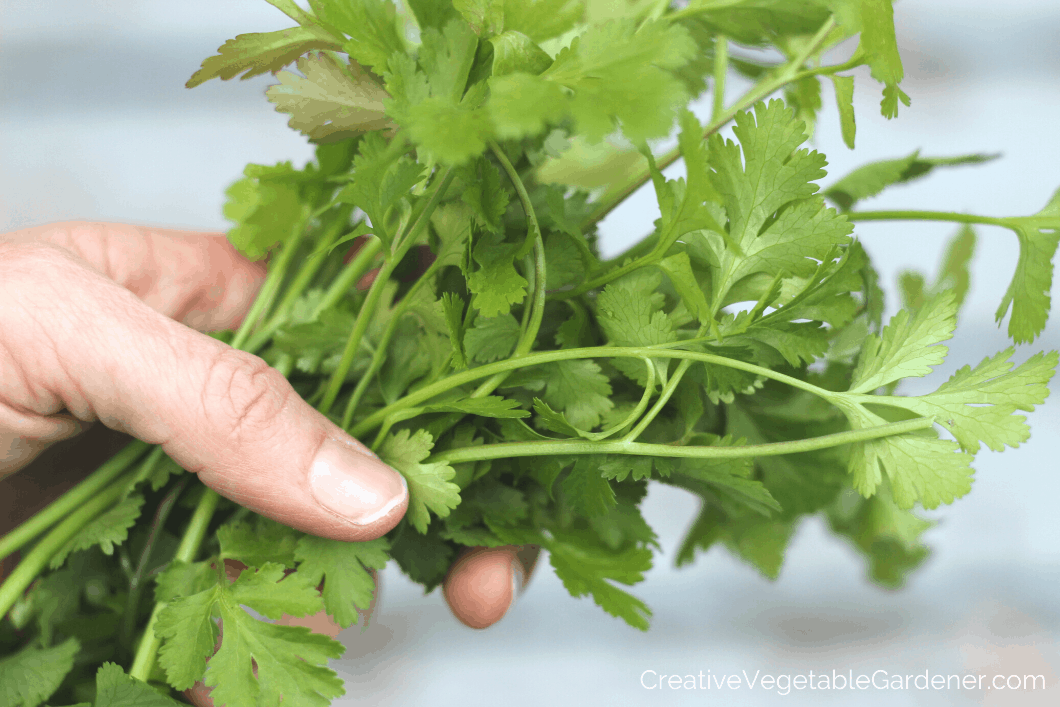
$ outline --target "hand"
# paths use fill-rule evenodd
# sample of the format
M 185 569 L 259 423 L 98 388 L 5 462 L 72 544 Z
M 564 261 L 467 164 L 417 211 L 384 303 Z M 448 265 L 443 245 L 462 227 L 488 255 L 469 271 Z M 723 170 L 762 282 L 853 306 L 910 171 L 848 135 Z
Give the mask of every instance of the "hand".
M 96 421 L 164 448 L 167 454 L 220 494 L 263 515 L 314 535 L 346 541 L 363 541 L 381 536 L 397 524 L 407 507 L 408 493 L 403 477 L 299 397 L 284 377 L 258 357 L 234 349 L 200 332 L 237 327 L 264 278 L 265 268 L 242 257 L 222 235 L 110 224 L 68 222 L 0 235 L 0 384 L 0 479 L 22 468 L 53 443 L 76 436 Z M 456 617 L 471 627 L 486 627 L 503 617 L 514 597 L 513 574 L 527 580 L 532 562 L 519 562 L 516 547 L 471 551 L 455 563 L 445 584 L 445 596 Z

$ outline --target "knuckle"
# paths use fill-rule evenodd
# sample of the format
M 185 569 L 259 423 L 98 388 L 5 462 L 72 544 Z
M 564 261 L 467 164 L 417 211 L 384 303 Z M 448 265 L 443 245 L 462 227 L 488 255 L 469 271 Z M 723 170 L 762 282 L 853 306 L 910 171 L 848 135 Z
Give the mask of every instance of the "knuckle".
M 231 348 L 224 348 L 211 362 L 203 392 L 203 407 L 208 422 L 227 430 L 238 439 L 248 438 L 258 440 L 267 435 L 288 404 L 294 392 L 285 377 L 257 356 Z

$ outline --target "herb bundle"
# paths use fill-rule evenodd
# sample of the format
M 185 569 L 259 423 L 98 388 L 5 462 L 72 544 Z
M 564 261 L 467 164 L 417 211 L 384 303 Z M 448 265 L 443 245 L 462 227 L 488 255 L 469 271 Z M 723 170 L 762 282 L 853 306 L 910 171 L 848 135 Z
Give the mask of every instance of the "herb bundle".
M 168 693 L 204 679 L 218 705 L 327 704 L 344 690 L 326 662 L 343 654 L 342 644 L 304 629 L 261 622 L 243 607 L 269 618 L 327 611 L 341 626 L 353 625 L 374 594 L 371 572 L 393 559 L 408 576 L 431 591 L 464 546 L 540 545 L 567 589 L 639 629 L 649 628 L 650 608 L 628 591 L 650 567 L 659 541 L 638 510 L 650 479 L 684 489 L 702 499 L 701 512 L 679 547 L 678 565 L 719 543 L 772 578 L 780 572 L 785 547 L 802 518 L 818 514 L 865 555 L 873 580 L 894 587 L 928 555 L 920 536 L 931 525 L 913 510 L 953 502 L 971 489 L 974 453 L 1016 446 L 1030 437 L 1023 415 L 1045 400 L 1058 353 L 1040 351 L 1014 368 L 1014 347 L 959 370 L 933 393 L 902 397 L 896 386 L 943 363 L 965 293 L 976 225 L 1002 226 L 1018 237 L 1018 265 L 996 314 L 1016 344 L 1030 344 L 1045 326 L 1060 219 L 1060 190 L 1038 214 L 1003 218 L 925 211 L 858 212 L 858 201 L 941 168 L 986 161 L 989 156 L 909 157 L 867 164 L 820 193 L 826 157 L 804 146 L 822 107 L 821 81 L 832 82 L 846 145 L 855 147 L 852 68 L 868 65 L 889 118 L 906 104 L 889 0 L 645 0 L 598 3 L 572 0 L 310 0 L 311 13 L 289 0 L 268 0 L 298 23 L 290 29 L 230 39 L 187 83 L 276 73 L 267 97 L 318 148 L 308 165 L 250 165 L 228 193 L 229 240 L 251 259 L 271 255 L 268 276 L 242 328 L 216 336 L 271 363 L 307 400 L 404 474 L 411 494 L 407 516 L 385 539 L 348 544 L 309 536 L 240 508 L 200 484 L 158 449 L 136 441 L 67 494 L 0 540 L 0 557 L 22 550 L 22 562 L 0 588 L 0 706 L 37 706 L 50 698 L 104 705 L 174 704 Z M 885 324 L 878 276 L 853 231 L 858 220 L 932 219 L 962 224 L 933 283 L 912 272 L 899 282 L 904 308 Z M 662 214 L 649 235 L 618 258 L 600 258 L 595 227 L 613 208 L 650 180 Z M 728 107 L 721 98 L 733 72 L 753 80 L 752 89 Z M 825 52 L 857 34 L 857 50 L 842 64 L 822 65 Z M 715 103 L 706 126 L 687 107 L 710 87 Z M 223 559 L 248 566 L 232 584 L 224 577 Z M 668 180 L 660 170 L 681 159 L 688 177 Z M 678 145 L 661 155 L 653 148 L 677 127 Z M 732 122 L 736 142 L 717 135 Z

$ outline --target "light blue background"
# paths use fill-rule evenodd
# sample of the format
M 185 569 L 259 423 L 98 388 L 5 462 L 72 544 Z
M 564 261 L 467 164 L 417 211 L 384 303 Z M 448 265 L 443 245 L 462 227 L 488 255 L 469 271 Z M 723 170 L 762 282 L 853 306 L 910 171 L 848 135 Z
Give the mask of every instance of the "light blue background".
M 652 631 L 644 635 L 607 616 L 587 600 L 572 600 L 544 562 L 514 612 L 485 633 L 466 629 L 450 617 L 438 593 L 425 597 L 395 569 L 386 571 L 381 613 L 367 633 L 346 632 L 347 656 L 335 666 L 347 680 L 348 697 L 336 704 L 409 705 L 651 705 L 678 704 L 1051 705 L 1059 703 L 1060 537 L 1057 516 L 1060 403 L 1052 399 L 1030 419 L 1035 436 L 1020 449 L 978 455 L 975 487 L 968 497 L 930 514 L 940 524 L 926 535 L 935 555 L 898 594 L 867 584 L 862 560 L 814 520 L 800 527 L 779 581 L 770 583 L 718 548 L 680 572 L 672 568 L 673 549 L 696 509 L 684 493 L 655 485 L 644 507 L 666 550 L 645 583 L 634 589 L 655 611 Z M 261 95 L 273 77 L 182 88 L 201 61 L 234 34 L 283 28 L 291 22 L 261 0 L 184 0 L 180 3 L 121 0 L 5 0 L 0 5 L 0 231 L 73 217 L 222 230 L 223 190 L 249 162 L 306 161 L 312 150 Z M 829 156 L 833 176 L 872 159 L 902 156 L 919 147 L 932 157 L 978 151 L 1004 153 L 1004 158 L 982 167 L 947 171 L 866 202 L 864 208 L 933 208 L 1003 216 L 1035 213 L 1060 183 L 1060 7 L 1052 0 L 995 3 L 984 0 L 904 0 L 895 9 L 912 104 L 893 122 L 878 116 L 879 87 L 857 73 L 858 152 L 850 153 L 839 141 L 836 111 L 827 94 L 815 146 Z M 840 671 L 1032 673 L 1046 675 L 1049 691 L 1023 695 L 1001 692 L 793 692 L 785 698 L 759 689 L 709 693 L 644 691 L 637 680 L 648 668 L 663 674 Z M 970 295 L 947 363 L 936 375 L 903 389 L 910 394 L 930 390 L 957 368 L 1008 346 L 992 315 L 1016 264 L 1015 237 L 1007 231 L 981 227 Z M 901 268 L 933 271 L 953 227 L 943 224 L 886 223 L 857 226 L 890 291 Z M 655 214 L 652 193 L 642 191 L 603 223 L 603 249 L 612 254 L 646 233 Z M 1060 348 L 1060 324 L 1055 316 L 1039 341 L 1017 352 L 1019 361 L 1035 350 Z

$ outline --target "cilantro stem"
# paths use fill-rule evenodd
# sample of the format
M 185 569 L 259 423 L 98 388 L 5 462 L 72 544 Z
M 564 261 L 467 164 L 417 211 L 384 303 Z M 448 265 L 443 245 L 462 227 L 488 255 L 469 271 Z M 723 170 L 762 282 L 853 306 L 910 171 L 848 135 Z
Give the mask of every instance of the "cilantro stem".
M 534 258 L 534 269 L 533 273 L 534 293 L 531 304 L 532 312 L 528 321 L 522 330 L 514 351 L 509 360 L 516 359 L 526 355 L 532 348 L 542 323 L 546 299 L 545 291 L 547 274 L 542 235 L 536 213 L 522 179 L 503 151 L 495 142 L 491 141 L 490 147 L 516 189 L 528 223 L 528 240 L 532 238 Z M 482 384 L 469 396 L 475 398 L 487 396 L 503 383 L 511 371 L 504 371 L 498 373 Z
M 952 212 L 909 210 L 898 210 L 894 211 L 861 211 L 849 212 L 845 214 L 849 221 L 913 220 L 926 221 L 939 221 L 972 224 L 994 225 L 1008 228 L 1012 228 L 1010 219 L 989 217 Z
M 258 323 L 268 312 L 279 291 L 291 262 L 306 232 L 306 227 L 309 214 L 309 206 L 304 206 L 302 215 L 292 229 L 291 236 L 281 245 L 279 257 L 270 267 L 259 292 L 230 345 L 234 348 L 243 348 Z
M 97 516 L 119 500 L 135 476 L 135 472 L 129 472 L 105 488 L 86 498 L 57 525 L 42 538 L 26 555 L 0 587 L 0 617 L 5 616 L 11 607 L 41 572 L 59 549 Z
M 833 402 L 845 395 L 818 387 L 812 384 L 767 368 L 717 355 L 669 348 L 664 346 L 678 346 L 684 343 L 680 341 L 654 347 L 612 347 L 606 346 L 555 350 L 528 354 L 519 358 L 512 358 L 458 372 L 432 384 L 410 393 L 400 400 L 377 411 L 362 420 L 349 431 L 356 438 L 373 429 L 396 412 L 415 406 L 433 397 L 470 382 L 500 373 L 552 362 L 575 359 L 620 357 L 629 358 L 675 358 L 714 364 L 749 372 L 796 387 Z
M 194 561 L 221 496 L 209 488 L 205 488 L 186 529 L 172 561 L 189 562 Z M 155 634 L 154 627 L 161 612 L 167 605 L 163 602 L 157 602 L 146 626 L 130 670 L 129 675 L 145 682 L 149 679 L 162 640 Z
M 150 445 L 138 440 L 134 440 L 78 484 L 26 521 L 0 539 L 0 558 L 4 558 L 22 547 L 75 510 L 81 507 L 133 464 L 149 449 Z
M 836 24 L 834 16 L 826 21 L 814 36 L 797 55 L 784 64 L 778 71 L 763 79 L 749 90 L 731 106 L 713 119 L 704 131 L 704 140 L 718 131 L 741 111 L 770 95 L 788 83 L 800 77 L 800 72 L 807 59 L 821 48 Z M 651 178 L 650 170 L 646 169 L 619 190 L 609 194 L 595 206 L 593 210 L 580 226 L 583 232 L 588 230 L 607 215 Z M 679 145 L 664 154 L 658 161 L 658 170 L 663 170 L 678 160 L 681 156 Z M 691 13 L 683 10 L 667 16 L 672 19 Z
M 143 581 L 157 540 L 176 501 L 190 480 L 189 475 L 185 475 L 174 488 L 162 499 L 154 516 L 149 534 L 139 558 L 134 572 L 129 581 L 129 590 L 119 639 L 122 646 L 128 647 L 132 639 L 135 628 L 140 602 L 144 587 Z
M 621 454 L 641 456 L 727 459 L 748 457 L 771 456 L 813 451 L 926 429 L 934 425 L 934 417 L 921 417 L 915 419 L 799 440 L 739 446 L 686 446 L 619 441 L 611 442 L 597 442 L 580 440 L 516 442 L 488 444 L 446 450 L 430 457 L 432 463 L 455 463 L 502 458 L 575 454 Z
M 359 311 L 353 327 L 348 338 L 341 358 L 326 387 L 323 398 L 317 407 L 323 414 L 327 415 L 338 396 L 356 354 L 387 281 L 395 268 L 429 222 L 430 217 L 454 177 L 455 171 L 449 167 L 438 179 L 434 190 L 424 207 L 412 221 L 404 237 L 385 261 L 370 288 L 367 296 Z
M 256 351 L 287 321 L 292 307 L 297 299 L 302 295 L 329 255 L 329 246 L 337 240 L 346 224 L 353 209 L 353 205 L 343 205 L 339 209 L 331 225 L 325 232 L 322 238 L 323 246 L 308 258 L 305 264 L 301 267 L 268 321 L 247 340 L 245 349 L 252 352 Z
M 371 237 L 361 247 L 339 275 L 327 289 L 321 301 L 313 313 L 313 318 L 317 317 L 325 311 L 333 307 L 360 279 L 369 269 L 373 261 L 382 249 L 382 240 L 377 237 Z

